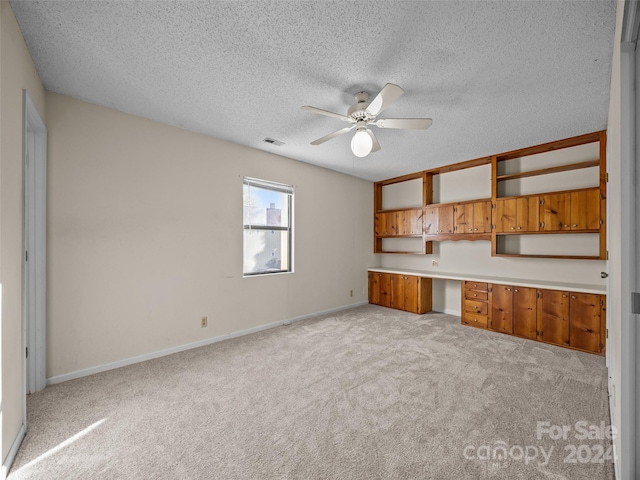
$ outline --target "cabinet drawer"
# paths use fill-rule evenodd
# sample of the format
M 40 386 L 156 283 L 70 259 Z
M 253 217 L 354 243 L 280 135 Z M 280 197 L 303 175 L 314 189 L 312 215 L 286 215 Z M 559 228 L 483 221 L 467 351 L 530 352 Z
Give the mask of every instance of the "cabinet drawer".
M 478 290 L 487 291 L 488 289 L 488 284 L 486 283 L 482 283 L 466 281 L 465 284 L 465 289 L 470 290 L 468 289 L 474 290 Z
M 486 292 L 470 290 L 465 290 L 465 299 L 474 300 L 488 300 L 488 293 Z
M 475 326 L 481 328 L 487 328 L 488 324 L 487 316 L 468 312 L 463 312 L 462 323 L 466 325 Z
M 471 300 L 465 300 L 465 312 L 475 313 L 482 315 L 487 315 L 488 311 L 488 304 L 484 302 L 477 301 Z

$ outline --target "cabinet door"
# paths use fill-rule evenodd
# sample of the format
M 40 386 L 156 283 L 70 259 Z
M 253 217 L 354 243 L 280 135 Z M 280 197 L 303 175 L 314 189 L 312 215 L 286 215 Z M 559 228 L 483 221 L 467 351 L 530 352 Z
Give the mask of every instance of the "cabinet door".
M 414 209 L 397 212 L 397 235 L 413 235 L 422 234 L 422 221 L 423 213 L 422 209 Z
M 419 277 L 413 276 L 404 276 L 404 291 L 403 306 L 404 310 L 415 313 L 419 313 Z
M 387 307 L 391 307 L 391 300 L 392 296 L 391 291 L 391 274 L 385 273 L 381 273 L 379 277 L 379 305 Z
M 541 204 L 540 209 L 541 231 L 561 231 L 570 229 L 570 205 L 571 201 L 570 197 L 570 193 L 561 193 L 559 194 L 550 194 L 540 195 Z
M 516 198 L 511 198 L 509 199 L 496 199 L 496 207 L 493 212 L 493 223 L 496 227 L 497 233 L 514 232 L 516 228 Z
M 465 204 L 456 204 L 454 207 L 454 233 L 458 234 L 473 233 L 473 223 L 474 207 L 473 203 L 467 203 Z
M 433 207 L 426 207 L 424 217 L 424 226 L 425 234 L 436 234 L 438 229 L 438 220 L 439 214 L 438 216 L 439 211 L 438 207 L 431 206 Z
M 559 291 L 549 290 L 539 290 L 537 318 L 538 340 L 563 346 L 569 345 L 569 302 L 568 293 Z
M 530 339 L 536 339 L 537 313 L 537 292 L 535 288 L 517 287 L 513 287 L 513 334 Z
M 521 197 L 516 199 L 516 231 L 525 232 L 539 231 L 539 209 L 540 205 L 538 196 L 533 196 L 531 197 Z
M 369 303 L 379 305 L 380 303 L 380 296 L 379 281 L 380 273 L 372 272 L 368 272 L 368 295 Z
M 473 205 L 473 233 L 491 233 L 491 201 L 483 201 L 481 202 L 475 202 Z
M 438 207 L 438 234 L 452 234 L 454 231 L 453 205 L 444 205 Z
M 570 346 L 592 352 L 600 353 L 601 307 L 600 302 L 601 296 L 597 294 L 575 293 L 570 293 Z
M 375 225 L 375 236 L 393 236 L 397 234 L 397 212 L 382 212 L 376 214 L 374 219 Z
M 513 333 L 513 307 L 512 303 L 513 299 L 513 287 L 501 285 L 493 285 L 492 290 L 491 313 L 490 328 L 494 330 L 509 334 Z
M 396 274 L 390 274 L 391 297 L 390 306 L 394 308 L 400 309 L 404 309 L 405 287 L 404 280 L 405 276 Z
M 572 230 L 600 229 L 600 194 L 599 189 L 591 189 L 589 190 L 583 190 L 570 193 L 571 225 Z

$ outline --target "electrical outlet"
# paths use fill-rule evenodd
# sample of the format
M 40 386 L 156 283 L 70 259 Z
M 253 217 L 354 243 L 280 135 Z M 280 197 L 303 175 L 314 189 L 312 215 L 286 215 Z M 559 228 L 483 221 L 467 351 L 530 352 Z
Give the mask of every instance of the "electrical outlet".
M 436 267 L 439 266 L 439 261 L 434 259 L 433 261 L 432 259 L 432 266 Z
M 350 297 L 353 297 L 353 290 L 350 290 Z
M 204 316 L 205 317 L 201 317 L 201 327 L 204 328 L 208 326 L 208 317 Z

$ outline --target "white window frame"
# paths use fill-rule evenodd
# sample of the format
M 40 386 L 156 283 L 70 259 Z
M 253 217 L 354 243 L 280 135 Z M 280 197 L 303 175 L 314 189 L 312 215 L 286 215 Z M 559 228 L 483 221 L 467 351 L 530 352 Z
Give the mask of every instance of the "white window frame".
M 257 277 L 267 275 L 274 275 L 294 273 L 293 221 L 294 195 L 294 186 L 286 184 L 244 176 L 243 181 L 243 191 L 245 186 L 254 187 L 286 194 L 288 201 L 288 215 L 286 227 L 267 225 L 244 224 L 244 196 L 243 199 L 243 230 L 286 231 L 288 244 L 287 253 L 288 256 L 287 261 L 288 268 L 277 271 L 269 270 L 270 271 L 248 272 L 244 272 L 244 258 L 246 254 L 246 247 L 243 234 L 243 277 Z

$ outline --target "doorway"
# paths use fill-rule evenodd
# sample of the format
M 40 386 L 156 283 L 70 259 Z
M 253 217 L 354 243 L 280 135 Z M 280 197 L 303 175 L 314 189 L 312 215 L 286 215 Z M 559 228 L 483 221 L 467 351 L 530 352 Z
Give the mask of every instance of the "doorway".
M 23 229 L 24 247 L 23 270 L 23 337 L 25 357 L 23 421 L 26 426 L 26 395 L 45 388 L 46 382 L 46 226 L 47 133 L 45 125 L 27 92 L 23 90 L 24 126 L 24 223 Z

